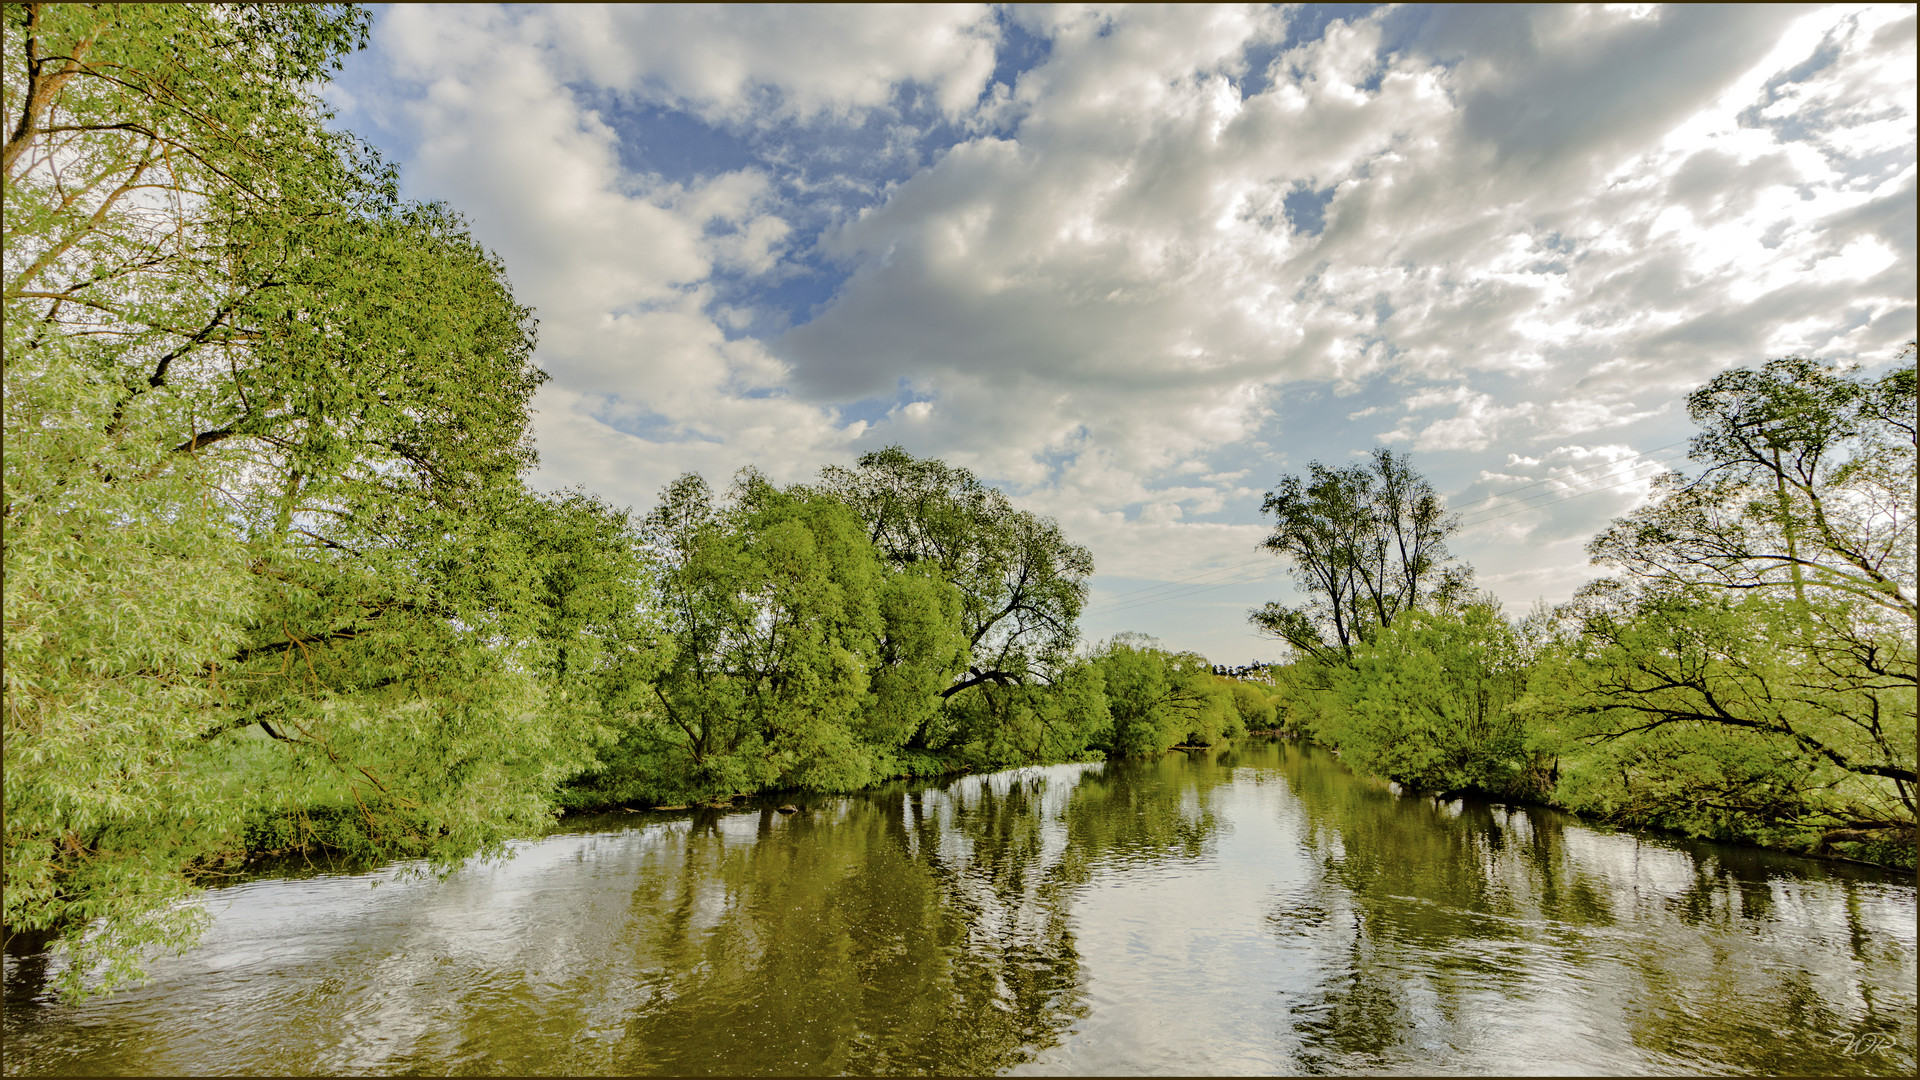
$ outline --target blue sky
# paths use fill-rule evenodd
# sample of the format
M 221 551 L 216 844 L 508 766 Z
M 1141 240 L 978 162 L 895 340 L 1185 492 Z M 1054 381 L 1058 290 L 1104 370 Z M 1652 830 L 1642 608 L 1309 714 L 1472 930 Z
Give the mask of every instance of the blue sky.
M 555 376 L 536 401 L 541 486 L 579 485 L 643 511 L 680 472 L 719 482 L 749 463 L 791 482 L 891 442 L 973 468 L 1092 548 L 1100 571 L 1083 627 L 1091 639 L 1134 629 L 1230 663 L 1279 653 L 1244 623 L 1247 608 L 1291 594 L 1284 567 L 1258 552 L 1261 493 L 1314 460 L 1345 464 L 1380 444 L 1408 452 L 1468 523 L 1453 545 L 1511 610 L 1563 599 L 1592 576 L 1582 545 L 1685 452 L 1684 394 L 1721 369 L 1795 351 L 1879 368 L 1915 333 L 1915 20 L 1912 6 L 1718 6 L 725 7 L 408 5 L 377 9 L 374 40 L 327 90 L 341 121 L 401 164 L 408 194 L 457 206 L 541 318 L 540 362 Z

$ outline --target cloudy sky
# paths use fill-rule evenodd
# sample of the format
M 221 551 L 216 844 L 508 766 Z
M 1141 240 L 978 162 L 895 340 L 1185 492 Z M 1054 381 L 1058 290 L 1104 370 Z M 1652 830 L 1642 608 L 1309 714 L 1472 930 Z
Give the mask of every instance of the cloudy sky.
M 540 362 L 554 377 L 536 400 L 541 486 L 579 485 L 643 512 L 672 477 L 693 469 L 718 485 L 749 463 L 786 482 L 890 443 L 970 467 L 1092 549 L 1100 570 L 1083 627 L 1092 638 L 1135 629 L 1228 663 L 1279 654 L 1244 623 L 1248 607 L 1291 594 L 1282 565 L 1259 552 L 1262 493 L 1312 460 L 1345 465 L 1380 444 L 1408 452 L 1467 523 L 1453 546 L 1515 613 L 1593 578 L 1582 544 L 1685 454 L 1684 394 L 1719 370 L 1794 351 L 1882 367 L 1915 332 L 1915 10 L 1912 6 L 1636 5 L 1437 8 L 1341 4 L 1268 7 L 394 7 L 378 9 L 373 43 L 328 91 L 342 122 L 401 163 L 408 193 L 459 207 L 540 318 Z

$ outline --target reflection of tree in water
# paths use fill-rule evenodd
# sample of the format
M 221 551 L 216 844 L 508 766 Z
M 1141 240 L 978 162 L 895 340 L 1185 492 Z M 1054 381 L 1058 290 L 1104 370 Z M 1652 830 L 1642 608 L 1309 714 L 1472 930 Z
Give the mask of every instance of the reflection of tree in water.
M 875 793 L 784 819 L 764 813 L 755 836 L 734 837 L 697 829 L 685 836 L 677 863 L 651 862 L 641 873 L 622 947 L 633 949 L 635 984 L 617 1045 L 568 1063 L 574 1070 L 652 1073 L 986 1073 L 1006 1069 L 1053 1042 L 1084 1010 L 1056 843 L 1049 853 L 1043 805 L 1072 775 L 1051 771 L 957 782 L 946 791 Z
M 1690 876 L 1684 885 L 1642 903 L 1642 921 L 1693 931 L 1661 934 L 1656 948 L 1643 949 L 1630 960 L 1645 1003 L 1629 1020 L 1637 1043 L 1654 1048 L 1711 1045 L 1721 1070 L 1758 1074 L 1907 1075 L 1914 1071 L 1915 1002 L 1912 945 L 1867 924 L 1866 896 L 1882 888 L 1879 872 L 1799 862 L 1766 851 L 1681 842 Z
M 1403 796 L 1350 774 L 1317 747 L 1280 746 L 1280 769 L 1300 803 L 1303 842 L 1321 872 L 1273 912 L 1275 934 L 1325 951 L 1327 978 L 1294 1009 L 1299 1065 L 1308 1071 L 1363 1068 L 1414 1059 L 1437 1063 L 1470 1046 L 1490 1024 L 1576 987 L 1593 1005 L 1618 1002 L 1619 1022 L 1642 1060 L 1744 1072 L 1856 1074 L 1912 1070 L 1913 995 L 1885 1004 L 1883 987 L 1912 984 L 1912 947 L 1862 930 L 1859 875 L 1757 850 L 1679 841 L 1653 842 L 1581 828 L 1557 812 L 1468 802 L 1447 807 Z M 1782 896 L 1809 909 L 1845 905 L 1850 935 L 1819 948 L 1833 916 L 1782 912 Z M 1856 1036 L 1884 1032 L 1886 1046 Z
M 1231 781 L 1234 756 L 1197 752 L 1190 756 L 1174 754 L 1147 761 L 1119 760 L 1108 762 L 1099 772 L 1085 776 L 1073 790 L 1064 810 L 1068 841 L 1059 872 L 1076 885 L 1088 881 L 1095 867 L 1108 863 L 1136 864 L 1200 858 L 1220 825 L 1211 806 L 1212 789 Z
M 1073 765 L 966 779 L 922 790 L 901 786 L 814 805 L 797 814 L 701 811 L 632 828 L 626 818 L 579 846 L 580 856 L 536 874 L 509 868 L 498 879 L 479 869 L 454 881 L 365 947 L 342 996 L 310 979 L 282 1007 L 280 1047 L 310 1072 L 377 1061 L 378 1071 L 537 1074 L 994 1073 L 1052 1046 L 1087 1010 L 1070 915 L 1072 896 L 1094 866 L 1199 857 L 1216 827 L 1205 792 L 1221 778 L 1175 757 L 1170 778 L 1145 765 L 1085 773 Z M 495 950 L 462 950 L 461 942 L 484 942 L 521 916 L 539 929 Z
M 684 836 L 676 862 L 652 860 L 641 873 L 622 947 L 633 948 L 635 983 L 617 1046 L 567 1063 L 576 1070 L 675 1073 L 988 1073 L 1007 1069 L 1051 1045 L 1086 1011 L 1069 911 L 1072 892 L 1099 863 L 1197 858 L 1217 826 L 1206 791 L 1230 777 L 1230 768 L 1172 758 L 1163 763 L 1113 763 L 1087 773 L 1068 767 L 963 779 L 939 789 L 881 791 L 783 819 L 766 813 L 752 838 L 696 828 Z
M 1293 1071 L 1515 1073 L 1549 1067 L 1595 1072 L 1911 1073 L 1914 1038 L 1912 890 L 1885 875 L 1745 849 L 1597 832 L 1552 813 L 1472 804 L 1448 811 L 1353 777 L 1322 750 L 1283 742 L 1077 771 L 1063 766 L 823 802 L 797 815 L 710 812 L 536 844 L 551 861 L 466 873 L 381 907 L 388 917 L 360 923 L 356 901 L 321 908 L 320 929 L 280 959 L 173 1000 L 161 994 L 104 1025 L 7 1008 L 8 1057 L 86 1073 L 189 1072 L 209 1060 L 248 1070 L 251 1017 L 274 1016 L 273 1046 L 251 1066 L 320 1073 L 986 1073 L 1003 1071 L 1056 1044 L 1089 1009 L 1070 909 L 1089 881 L 1125 884 L 1142 870 L 1244 858 L 1266 831 L 1296 839 L 1262 868 L 1286 894 L 1269 909 L 1283 1019 L 1272 1034 Z M 9 949 L 8 989 L 33 975 Z M 1221 1003 L 1270 991 L 1220 984 Z M 1280 816 L 1251 827 L 1250 806 Z M 306 895 L 273 883 L 265 897 Z

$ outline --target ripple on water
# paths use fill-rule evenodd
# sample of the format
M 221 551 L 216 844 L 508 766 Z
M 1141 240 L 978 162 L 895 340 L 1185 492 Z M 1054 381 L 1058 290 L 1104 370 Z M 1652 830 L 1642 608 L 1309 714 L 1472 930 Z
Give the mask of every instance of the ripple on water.
M 214 925 L 195 950 L 156 962 L 152 985 L 78 1006 L 31 999 L 40 959 L 8 956 L 7 1071 L 49 1074 L 342 1073 L 1301 1073 L 1911 1073 L 1915 1022 L 1915 898 L 1909 881 L 1757 852 L 1595 830 L 1548 811 L 1457 802 L 1442 810 L 1355 779 L 1313 747 L 1271 743 L 1157 762 L 1034 769 L 821 801 L 788 819 L 760 811 L 627 817 L 515 845 L 516 858 L 436 878 L 396 869 L 247 882 L 208 894 Z

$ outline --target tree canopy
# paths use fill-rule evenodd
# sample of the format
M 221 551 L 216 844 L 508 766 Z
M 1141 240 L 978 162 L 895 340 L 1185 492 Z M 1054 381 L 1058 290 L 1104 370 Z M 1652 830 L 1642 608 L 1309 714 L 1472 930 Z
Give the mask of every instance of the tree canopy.
M 1471 571 L 1449 564 L 1443 542 L 1453 525 L 1406 463 L 1381 450 L 1369 466 L 1286 476 L 1264 505 L 1278 522 L 1266 546 L 1288 557 L 1309 603 L 1293 609 L 1270 603 L 1253 620 L 1295 648 L 1295 662 L 1277 671 L 1285 728 L 1336 747 L 1350 765 L 1417 790 L 1542 799 L 1611 821 L 1912 865 L 1915 827 L 1915 429 L 1914 348 L 1875 379 L 1831 363 L 1793 356 L 1720 373 L 1686 398 L 1699 433 L 1690 444 L 1695 470 L 1659 476 L 1648 501 L 1591 540 L 1589 555 L 1621 576 L 1590 583 L 1568 603 L 1515 622 L 1466 588 Z
M 1066 540 L 1055 521 L 1014 508 L 1003 493 L 984 484 L 970 471 L 930 459 L 917 459 L 898 446 L 862 455 L 855 468 L 831 467 L 823 471 L 821 487 L 854 509 L 866 526 L 869 537 L 888 561 L 899 566 L 927 564 L 958 591 L 966 650 L 965 674 L 941 691 L 946 697 L 985 683 L 1009 687 L 1040 676 L 1065 658 L 1077 640 L 1076 620 L 1085 602 L 1093 563 L 1089 550 Z
M 1470 587 L 1470 572 L 1453 562 L 1445 541 L 1457 527 L 1428 482 L 1411 468 L 1408 458 L 1379 447 L 1368 464 L 1335 469 L 1313 461 L 1306 476 L 1288 475 L 1263 500 L 1262 511 L 1273 515 L 1276 524 L 1262 547 L 1286 558 L 1307 603 L 1291 608 L 1273 601 L 1249 614 L 1254 625 L 1312 658 L 1348 653 L 1375 630 L 1390 627 L 1402 613 L 1464 594 Z
M 1702 432 L 1691 445 L 1700 474 L 1663 476 L 1653 502 L 1611 525 L 1589 545 L 1595 561 L 1622 570 L 1625 580 L 1599 582 L 1585 590 L 1568 612 L 1581 631 L 1566 679 L 1577 727 L 1621 760 L 1666 762 L 1648 748 L 1691 740 L 1719 752 L 1691 751 L 1689 778 L 1655 799 L 1623 769 L 1593 770 L 1582 789 L 1596 806 L 1634 806 L 1655 818 L 1685 817 L 1708 790 L 1721 813 L 1745 813 L 1781 828 L 1814 829 L 1830 838 L 1912 829 L 1915 811 L 1915 483 L 1914 368 L 1904 365 L 1871 382 L 1825 362 L 1789 357 L 1722 373 L 1687 399 Z M 1631 797 L 1605 780 L 1616 775 L 1638 790 Z
M 1657 500 L 1605 530 L 1589 547 L 1596 561 L 1619 567 L 1638 580 L 1672 586 L 1707 585 L 1735 590 L 1792 591 L 1798 603 L 1807 601 L 1809 589 L 1839 593 L 1883 609 L 1890 618 L 1911 624 L 1915 618 L 1915 388 L 1912 368 L 1903 368 L 1870 383 L 1803 356 L 1771 360 L 1759 370 L 1736 369 L 1723 373 L 1688 398 L 1689 412 L 1704 430 L 1692 441 L 1691 456 L 1705 467 L 1692 479 L 1676 473 L 1662 477 Z
M 190 940 L 202 913 L 175 903 L 201 877 L 252 847 L 313 842 L 369 857 L 423 856 L 445 866 L 547 822 L 553 787 L 590 761 L 603 672 L 626 662 L 634 586 L 582 590 L 639 579 L 622 515 L 583 496 L 537 497 L 519 479 L 534 461 L 525 406 L 544 376 L 532 363 L 533 319 L 513 298 L 501 266 L 445 207 L 401 202 L 392 171 L 353 139 L 330 130 L 314 88 L 367 33 L 363 11 L 324 5 L 27 5 L 4 9 L 5 263 L 6 926 L 64 934 L 71 986 L 130 977 L 145 947 Z

